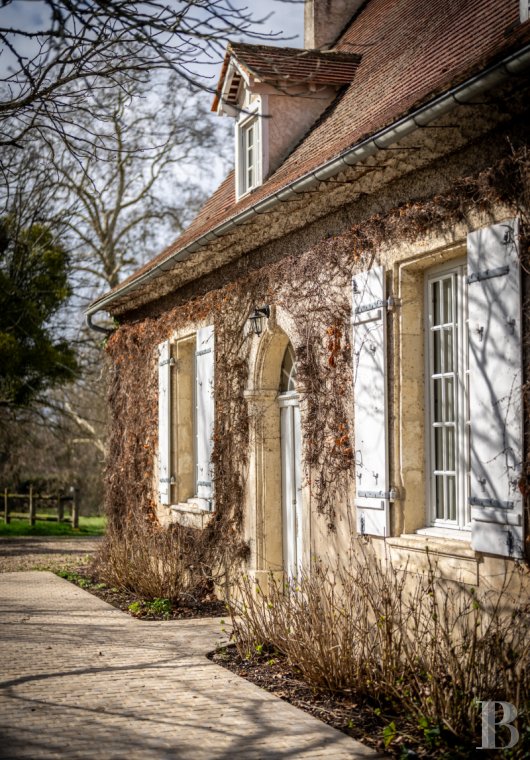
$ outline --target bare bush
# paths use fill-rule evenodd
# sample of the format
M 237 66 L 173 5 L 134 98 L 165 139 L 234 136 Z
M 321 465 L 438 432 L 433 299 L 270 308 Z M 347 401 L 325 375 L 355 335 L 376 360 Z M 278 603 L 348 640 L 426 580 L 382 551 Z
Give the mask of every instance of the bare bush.
M 280 651 L 312 687 L 359 697 L 401 712 L 427 731 L 435 727 L 452 740 L 476 746 L 480 743 L 480 700 L 501 700 L 513 703 L 522 714 L 530 699 L 530 608 L 521 604 L 506 605 L 507 581 L 503 590 L 479 592 L 472 587 L 451 584 L 437 576 L 435 562 L 423 576 L 396 569 L 388 558 L 379 560 L 369 546 L 360 543 L 347 567 L 332 571 L 320 562 L 311 573 L 285 589 L 271 579 L 266 593 L 247 576 L 238 585 L 237 601 L 232 604 L 234 639 L 240 656 L 246 657 L 266 647 Z
M 145 599 L 166 598 L 176 602 L 201 598 L 210 587 L 209 574 L 203 564 L 199 549 L 194 539 L 194 531 L 174 525 L 166 529 L 153 525 L 136 522 L 131 524 L 121 532 L 111 529 L 106 536 L 103 545 L 96 560 L 96 569 L 99 578 L 112 586 L 133 591 Z

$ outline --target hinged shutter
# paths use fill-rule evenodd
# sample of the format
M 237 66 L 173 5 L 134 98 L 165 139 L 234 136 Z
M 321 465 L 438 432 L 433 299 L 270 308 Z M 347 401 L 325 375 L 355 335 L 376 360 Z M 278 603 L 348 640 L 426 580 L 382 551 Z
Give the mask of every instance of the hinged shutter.
M 385 536 L 389 536 L 389 489 L 387 443 L 387 381 L 386 358 L 386 308 L 384 267 L 379 266 L 355 276 L 353 280 L 352 319 L 354 335 L 354 389 L 356 496 L 357 528 L 359 533 Z
M 211 501 L 213 495 L 211 458 L 213 441 L 214 411 L 214 326 L 208 326 L 197 331 L 196 368 L 196 496 Z
M 521 474 L 523 430 L 522 395 L 520 267 L 518 252 L 518 219 L 473 231 L 468 236 L 468 276 L 470 436 L 470 500 L 472 524 L 472 545 L 475 550 L 502 556 L 521 556 L 523 537 L 523 507 L 519 484 Z
M 159 465 L 159 496 L 161 504 L 170 505 L 170 488 L 171 484 L 170 463 L 170 414 L 171 410 L 170 387 L 170 341 L 164 341 L 158 347 L 158 358 L 159 415 L 158 461 Z

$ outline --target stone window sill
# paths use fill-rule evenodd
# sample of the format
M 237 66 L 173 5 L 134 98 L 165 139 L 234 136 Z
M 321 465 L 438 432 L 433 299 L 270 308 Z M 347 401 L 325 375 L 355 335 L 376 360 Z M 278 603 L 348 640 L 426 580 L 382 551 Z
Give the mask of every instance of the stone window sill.
M 471 548 L 471 534 L 464 531 L 454 531 L 455 535 L 450 535 L 449 530 L 437 529 L 425 529 L 413 534 L 403 534 L 400 536 L 387 539 L 388 545 L 401 549 L 406 549 L 418 552 L 431 552 L 440 555 L 459 557 L 476 560 L 477 556 L 475 551 Z
M 394 565 L 397 569 L 411 571 L 421 574 L 428 574 L 432 573 L 437 577 L 463 584 L 478 586 L 479 582 L 479 556 L 472 548 L 469 540 L 430 533 L 425 534 L 415 533 L 387 539 L 391 558 Z M 414 560 L 410 560 L 413 552 L 415 556 Z
M 203 506 L 199 503 L 196 503 L 190 500 L 189 502 L 175 504 L 170 507 L 173 512 L 195 514 L 205 515 L 206 514 L 210 514 L 213 512 L 207 507 Z M 204 500 L 196 500 L 199 501 L 206 501 Z
M 198 499 L 187 502 L 171 505 L 170 509 L 172 522 L 177 523 L 185 527 L 189 527 L 201 530 L 209 524 L 214 514 L 213 512 L 203 506 L 209 502 L 203 499 Z

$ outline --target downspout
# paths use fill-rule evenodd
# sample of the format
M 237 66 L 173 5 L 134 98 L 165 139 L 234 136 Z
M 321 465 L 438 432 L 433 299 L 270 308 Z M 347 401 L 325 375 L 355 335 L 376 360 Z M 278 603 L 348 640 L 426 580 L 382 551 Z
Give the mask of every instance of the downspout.
M 344 169 L 352 166 L 397 142 L 416 130 L 451 111 L 456 106 L 466 104 L 479 95 L 493 88 L 511 76 L 517 76 L 530 66 L 530 44 L 460 85 L 455 87 L 412 113 L 357 144 L 326 164 L 304 176 L 291 182 L 285 187 L 221 224 L 156 265 L 152 269 L 91 305 L 86 313 L 88 326 L 99 331 L 113 332 L 92 324 L 90 320 L 92 315 L 110 305 L 113 301 L 152 279 L 160 273 L 171 269 L 174 262 L 183 260 L 209 243 L 245 223 L 254 216 L 270 211 L 280 203 L 290 200 L 295 196 L 313 189 L 321 183 L 337 175 Z
M 89 328 L 97 332 L 103 333 L 109 337 L 117 328 L 106 328 L 96 324 L 93 321 L 93 317 L 96 311 L 90 311 L 90 310 L 86 312 L 86 323 Z

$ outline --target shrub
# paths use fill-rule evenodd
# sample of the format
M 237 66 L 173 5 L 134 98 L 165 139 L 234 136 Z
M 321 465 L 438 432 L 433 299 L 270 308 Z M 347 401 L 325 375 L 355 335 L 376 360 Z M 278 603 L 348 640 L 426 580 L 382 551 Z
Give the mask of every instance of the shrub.
M 479 700 L 501 700 L 513 703 L 521 713 L 528 707 L 530 696 L 530 607 L 515 603 L 510 608 L 505 604 L 508 579 L 503 590 L 481 592 L 437 578 L 434 562 L 423 576 L 394 568 L 388 558 L 379 560 L 369 546 L 360 543 L 347 566 L 334 571 L 317 562 L 310 575 L 283 589 L 270 578 L 267 595 L 246 576 L 239 582 L 237 602 L 231 608 L 234 638 L 240 656 L 249 658 L 259 647 L 279 650 L 312 687 L 368 699 L 408 717 L 421 729 L 429 747 L 441 741 L 475 747 L 481 744 Z M 528 715 L 520 719 L 520 732 L 528 721 Z M 524 743 L 521 739 L 516 752 L 525 752 Z
M 212 572 L 205 562 L 200 542 L 195 535 L 196 531 L 175 524 L 167 528 L 139 521 L 131 522 L 119 530 L 114 527 L 109 529 L 95 562 L 95 571 L 100 579 L 110 586 L 131 591 L 148 600 L 171 600 L 175 603 L 200 599 L 211 589 Z

